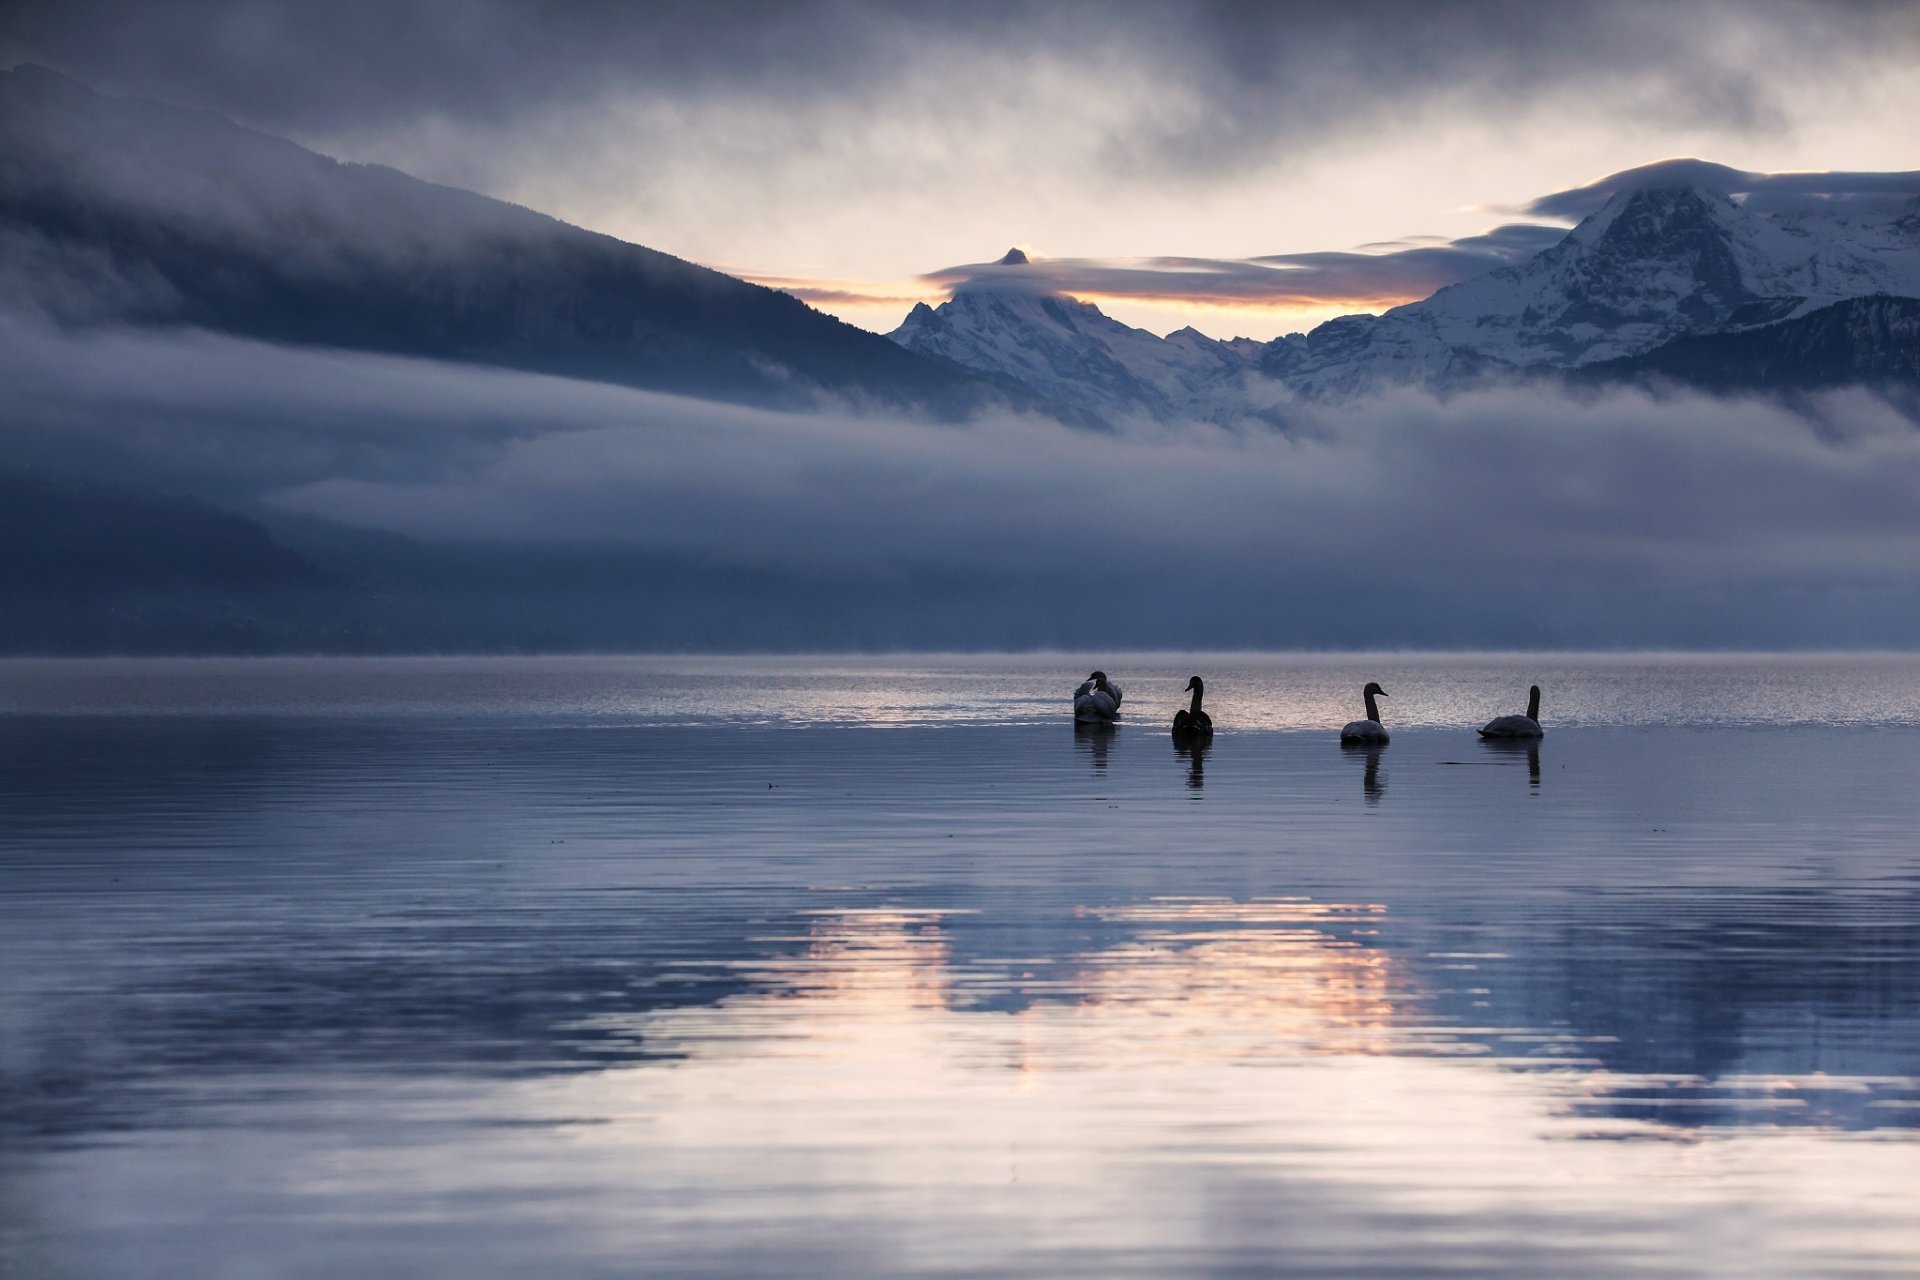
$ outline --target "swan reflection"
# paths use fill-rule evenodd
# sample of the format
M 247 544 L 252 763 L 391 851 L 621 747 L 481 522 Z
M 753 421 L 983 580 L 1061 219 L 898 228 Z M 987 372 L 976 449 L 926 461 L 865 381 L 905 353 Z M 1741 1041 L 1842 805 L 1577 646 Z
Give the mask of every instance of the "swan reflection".
M 1075 750 L 1090 754 L 1093 767 L 1097 772 L 1104 771 L 1108 763 L 1108 755 L 1117 733 L 1116 726 L 1110 722 L 1076 720 L 1074 724 Z
M 1175 755 L 1188 762 L 1187 788 L 1198 795 L 1204 788 L 1204 765 L 1211 746 L 1210 739 L 1196 739 L 1189 737 L 1175 737 L 1174 742 Z
M 1482 738 L 1481 743 L 1482 749 L 1497 756 L 1511 758 L 1516 761 L 1523 756 L 1527 762 L 1530 790 L 1537 795 L 1541 778 L 1540 755 L 1540 743 L 1538 739 L 1512 739 Z
M 1363 756 L 1365 761 L 1363 780 L 1363 794 L 1368 805 L 1377 804 L 1383 795 L 1387 785 L 1386 775 L 1381 768 L 1383 749 L 1379 744 L 1350 743 L 1343 743 L 1343 752 L 1349 755 Z

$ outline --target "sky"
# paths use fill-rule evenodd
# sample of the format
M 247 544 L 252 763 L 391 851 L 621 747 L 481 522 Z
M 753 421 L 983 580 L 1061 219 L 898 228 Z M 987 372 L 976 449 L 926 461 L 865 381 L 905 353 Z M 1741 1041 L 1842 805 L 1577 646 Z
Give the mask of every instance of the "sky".
M 1920 4 L 1902 3 L 1422 3 L 1382 0 L 1321 4 L 976 3 L 952 6 L 825 1 L 543 5 L 489 0 L 345 0 L 320 7 L 288 0 L 68 0 L 0 12 L 0 63 L 42 61 L 102 89 L 201 106 L 345 159 L 372 161 L 525 204 L 582 225 L 785 288 L 857 324 L 883 331 L 1017 245 L 1066 289 L 1141 327 L 1267 338 L 1343 313 L 1409 302 L 1452 278 L 1535 250 L 1576 214 L 1562 194 L 1644 164 L 1689 155 L 1754 172 L 1915 169 L 1912 121 L 1920 117 Z
M 1440 395 L 1403 387 L 1340 403 L 1289 402 L 1284 427 L 1131 420 L 1102 435 L 1006 408 L 943 424 L 855 398 L 781 413 L 524 373 L 155 328 L 77 327 L 0 314 L 0 469 L 198 500 L 257 518 L 303 552 L 401 572 L 458 643 L 518 643 L 548 607 L 605 628 L 574 633 L 642 647 L 782 649 L 1384 647 L 1900 647 L 1920 636 L 1920 417 L 1911 398 L 1852 389 L 1788 400 L 1522 385 Z M 1150 328 L 1264 336 L 1353 309 L 1382 308 L 1543 248 L 1637 169 L 1690 155 L 1723 167 L 1686 170 L 1762 202 L 1815 190 L 1912 192 L 1920 101 L 1920 5 L 1711 4 L 977 5 L 367 3 L 71 1 L 0 9 L 0 61 L 39 60 L 103 90 L 200 106 L 318 149 L 518 201 L 594 229 L 788 287 L 858 322 L 888 329 L 916 301 L 1014 271 Z M 248 204 L 248 173 L 149 191 L 203 214 Z M 298 225 L 276 263 L 312 246 Z M 992 266 L 1013 245 L 1029 264 Z

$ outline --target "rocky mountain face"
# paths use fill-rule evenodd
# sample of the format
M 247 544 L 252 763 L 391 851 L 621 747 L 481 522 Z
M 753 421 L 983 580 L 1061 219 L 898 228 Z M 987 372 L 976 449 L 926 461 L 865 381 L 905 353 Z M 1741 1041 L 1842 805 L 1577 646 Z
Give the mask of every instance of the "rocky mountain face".
M 342 163 L 207 113 L 102 95 L 56 73 L 30 65 L 0 72 L 0 308 L 39 315 L 62 325 L 194 326 L 262 340 L 466 361 L 751 403 L 796 404 L 826 392 L 955 415 L 1007 400 L 1006 392 L 951 364 L 929 360 L 769 289 L 484 196 L 435 185 L 383 167 Z
M 1786 391 L 1818 390 L 1852 384 L 1893 384 L 1920 387 L 1920 298 L 1879 295 L 1845 300 L 1778 322 L 1724 332 L 1684 335 L 1640 355 L 1590 365 L 1586 371 L 1594 380 L 1676 381 L 1716 391 L 1751 390 Z
M 892 337 L 905 346 L 1030 383 L 1065 401 L 1097 404 L 1103 413 L 1212 419 L 1259 413 L 1262 380 L 1296 397 L 1339 398 L 1407 384 L 1445 391 L 1506 375 L 1600 370 L 1623 376 L 1704 379 L 1713 387 L 1766 386 L 1783 377 L 1808 385 L 1913 377 L 1901 301 L 1920 298 L 1920 200 L 1894 211 L 1810 200 L 1801 206 L 1762 214 L 1707 186 L 1668 183 L 1621 191 L 1547 251 L 1381 314 L 1347 316 L 1267 344 L 1219 343 L 1186 329 L 1165 339 L 1114 322 L 1087 304 L 1041 294 L 966 290 L 938 308 L 920 306 Z M 1815 320 L 1836 306 L 1878 297 L 1883 301 Z M 1778 352 L 1763 364 L 1743 365 L 1742 352 Z

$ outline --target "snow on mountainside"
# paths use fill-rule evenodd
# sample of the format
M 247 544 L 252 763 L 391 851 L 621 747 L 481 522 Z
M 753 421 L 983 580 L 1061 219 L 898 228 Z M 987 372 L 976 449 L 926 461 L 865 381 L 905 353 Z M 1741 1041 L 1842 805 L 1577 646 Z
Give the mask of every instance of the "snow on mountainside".
M 1395 383 L 1449 384 L 1503 369 L 1565 369 L 1637 355 L 1682 335 L 1734 329 L 1784 319 L 1848 298 L 1879 293 L 1920 297 L 1920 221 L 1911 213 L 1890 222 L 1857 219 L 1815 207 L 1771 218 L 1747 211 L 1727 195 L 1694 186 L 1660 186 L 1620 192 L 1557 245 L 1527 261 L 1442 289 L 1429 298 L 1373 317 L 1342 318 L 1300 340 L 1283 339 L 1262 355 L 1262 369 L 1305 394 L 1343 394 Z
M 1164 418 L 1180 416 L 1216 399 L 1233 378 L 1251 367 L 1253 353 L 1187 328 L 1163 338 L 1112 319 L 1090 303 L 1012 284 L 964 287 L 938 309 L 919 303 L 890 337 L 916 353 L 939 357 L 968 368 L 1014 378 L 1039 392 L 1111 418 L 1143 414 Z M 1025 256 L 1014 249 L 999 264 L 1024 265 Z
M 1499 268 L 1378 316 L 1354 314 L 1267 344 L 1217 342 L 1188 329 L 1162 339 L 1112 320 L 1089 304 L 1004 282 L 969 284 L 938 308 L 919 305 L 892 337 L 906 347 L 1029 384 L 1047 395 L 1106 413 L 1220 419 L 1252 413 L 1249 373 L 1257 373 L 1304 397 L 1340 397 L 1403 384 L 1445 389 L 1512 372 L 1613 367 L 1683 337 L 1749 331 L 1870 295 L 1920 298 L 1920 199 L 1896 209 L 1814 197 L 1764 213 L 1700 182 L 1675 182 L 1667 169 L 1617 193 L 1552 247 L 1520 264 Z M 1884 359 L 1829 353 L 1840 376 L 1849 368 L 1887 367 Z

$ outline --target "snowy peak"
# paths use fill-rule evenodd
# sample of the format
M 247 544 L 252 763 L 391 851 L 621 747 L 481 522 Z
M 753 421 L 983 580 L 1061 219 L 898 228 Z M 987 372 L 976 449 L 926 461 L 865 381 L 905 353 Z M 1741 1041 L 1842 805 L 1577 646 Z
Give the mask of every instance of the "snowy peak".
M 890 337 L 905 348 L 1000 377 L 1015 379 L 1048 396 L 1076 404 L 1112 421 L 1137 416 L 1165 419 L 1194 415 L 1222 399 L 1228 381 L 1250 366 L 1250 355 L 1188 328 L 1165 339 L 1110 318 L 1095 305 L 1059 294 L 1030 291 L 977 280 L 962 287 L 938 308 L 919 303 Z
M 1623 190 L 1610 197 L 1600 210 L 1583 219 L 1567 237 L 1575 245 L 1596 246 L 1609 243 L 1615 246 L 1647 245 L 1667 237 L 1708 232 L 1738 210 L 1729 194 L 1701 186 L 1644 184 Z
M 1006 253 L 998 260 L 995 265 L 1007 266 L 1028 265 L 1030 261 L 1027 254 L 1016 246 L 1008 249 Z

